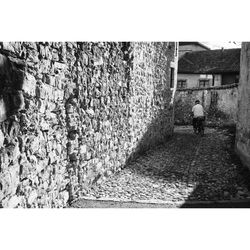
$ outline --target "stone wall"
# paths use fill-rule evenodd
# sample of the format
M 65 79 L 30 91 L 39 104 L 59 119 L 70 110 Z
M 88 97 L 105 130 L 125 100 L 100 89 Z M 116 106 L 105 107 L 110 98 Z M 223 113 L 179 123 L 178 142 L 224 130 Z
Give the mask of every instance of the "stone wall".
M 78 42 L 74 43 L 46 42 L 31 43 L 27 42 L 14 42 L 8 43 L 2 42 L 0 46 L 0 201 L 2 207 L 65 207 L 68 201 L 84 193 L 94 182 L 100 182 L 108 176 L 124 167 L 127 161 L 157 143 L 164 141 L 173 132 L 173 111 L 170 103 L 171 99 L 170 82 L 170 62 L 174 60 L 175 44 L 170 42 L 160 43 L 106 43 Z
M 177 90 L 175 98 L 175 124 L 191 124 L 192 122 L 190 115 L 192 108 L 196 100 L 200 100 L 206 112 L 206 125 L 227 126 L 234 126 L 236 123 L 237 114 L 238 96 L 238 84 L 228 85 L 215 87 L 201 88 L 194 88 L 179 90 Z
M 236 131 L 236 151 L 240 157 L 243 163 L 250 168 L 250 70 L 250 43 L 247 42 L 242 43 L 241 58 L 240 80 L 239 87 L 239 94 L 238 113 Z

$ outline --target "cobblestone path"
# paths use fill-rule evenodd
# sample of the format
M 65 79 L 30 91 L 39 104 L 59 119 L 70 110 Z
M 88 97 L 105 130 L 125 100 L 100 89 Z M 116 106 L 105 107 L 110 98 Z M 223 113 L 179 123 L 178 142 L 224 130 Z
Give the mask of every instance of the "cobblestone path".
M 233 150 L 234 134 L 227 130 L 216 129 L 212 128 L 206 128 L 204 137 L 194 135 L 191 127 L 188 126 L 184 127 L 176 127 L 174 135 L 169 141 L 139 157 L 128 165 L 120 172 L 105 180 L 105 182 L 94 186 L 84 198 L 93 199 L 123 201 L 156 202 L 166 202 L 205 201 L 236 200 L 250 198 L 249 186 L 250 182 L 250 175 L 248 170 L 241 165 Z M 83 207 L 81 199 L 74 203 L 74 207 Z

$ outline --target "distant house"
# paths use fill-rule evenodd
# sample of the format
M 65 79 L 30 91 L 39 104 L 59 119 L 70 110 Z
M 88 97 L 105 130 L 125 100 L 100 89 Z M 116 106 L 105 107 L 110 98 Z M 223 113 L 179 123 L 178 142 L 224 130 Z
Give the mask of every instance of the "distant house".
M 184 88 L 203 87 L 218 86 L 236 83 L 240 82 L 239 81 L 240 61 L 240 57 L 241 49 L 235 49 L 206 50 L 200 51 L 187 52 L 183 56 L 179 58 L 178 65 L 178 69 L 177 88 Z
M 199 42 L 179 42 L 179 58 L 181 58 L 184 54 L 188 52 L 199 51 L 210 50 L 210 48 Z

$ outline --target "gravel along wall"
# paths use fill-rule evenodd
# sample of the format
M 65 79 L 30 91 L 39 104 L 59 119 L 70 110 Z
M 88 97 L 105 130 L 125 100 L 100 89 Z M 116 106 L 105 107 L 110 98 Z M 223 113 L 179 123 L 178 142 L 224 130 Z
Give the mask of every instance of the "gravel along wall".
M 69 201 L 84 193 L 94 182 L 100 182 L 125 166 L 126 162 L 150 147 L 166 140 L 173 131 L 173 110 L 170 103 L 171 99 L 170 80 L 170 64 L 174 61 L 175 43 L 171 42 L 160 43 L 156 42 L 121 42 L 117 43 L 109 42 L 32 42 L 0 42 L 0 206 L 5 207 L 65 207 Z

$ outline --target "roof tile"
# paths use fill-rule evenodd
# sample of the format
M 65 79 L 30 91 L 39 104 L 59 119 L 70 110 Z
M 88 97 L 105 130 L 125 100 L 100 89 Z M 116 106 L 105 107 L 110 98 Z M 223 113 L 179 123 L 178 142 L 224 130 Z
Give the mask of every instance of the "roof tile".
M 185 54 L 179 59 L 178 66 L 178 73 L 198 73 L 202 74 L 215 73 L 231 73 L 240 71 L 240 53 L 241 49 L 238 48 L 236 49 L 213 50 L 201 51 L 189 52 Z

